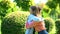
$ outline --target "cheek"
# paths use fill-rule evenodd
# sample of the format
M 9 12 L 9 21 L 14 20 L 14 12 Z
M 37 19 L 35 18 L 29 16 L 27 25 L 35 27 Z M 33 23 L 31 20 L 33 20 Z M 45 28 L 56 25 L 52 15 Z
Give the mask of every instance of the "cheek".
M 32 9 L 31 11 L 30 9 L 30 13 L 33 13 Z

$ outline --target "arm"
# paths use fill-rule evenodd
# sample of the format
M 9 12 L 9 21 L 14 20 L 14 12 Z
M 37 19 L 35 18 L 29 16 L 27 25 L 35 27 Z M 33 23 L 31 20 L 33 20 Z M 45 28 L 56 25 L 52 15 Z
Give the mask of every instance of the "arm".
M 40 18 L 35 16 L 31 19 L 36 22 L 40 22 L 44 20 L 40 17 Z
M 29 24 L 28 25 L 28 21 L 25 26 L 26 26 L 27 30 L 28 28 L 32 28 L 33 27 L 33 23 Z

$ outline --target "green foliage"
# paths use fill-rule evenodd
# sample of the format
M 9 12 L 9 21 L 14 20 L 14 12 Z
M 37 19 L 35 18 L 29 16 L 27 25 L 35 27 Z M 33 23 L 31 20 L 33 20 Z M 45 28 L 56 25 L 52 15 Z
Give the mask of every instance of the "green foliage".
M 49 17 L 49 14 L 44 11 L 43 10 L 42 15 L 44 18 Z
M 57 5 L 55 2 L 51 1 L 50 1 L 48 2 L 47 3 L 48 7 L 52 9 L 53 7 L 55 9 Z
M 0 34 L 1 34 L 1 26 L 2 20 L 0 18 Z
M 0 16 L 3 17 L 8 13 L 18 10 L 16 6 L 16 3 L 14 2 L 9 1 L 11 0 L 2 0 L 0 3 Z
M 56 25 L 56 34 L 60 34 L 60 19 L 59 19 L 58 20 L 57 19 L 55 23 Z
M 4 17 L 4 19 L 3 19 L 1 28 L 2 34 L 25 34 L 25 28 L 24 25 L 25 27 L 25 22 L 27 18 L 28 14 L 27 16 L 28 13 L 22 12 L 14 12 L 12 13 L 11 13 Z
M 49 11 L 49 17 L 53 18 L 55 20 L 58 18 L 58 16 L 57 18 L 60 8 L 59 10 L 60 6 L 59 8 L 60 2 L 59 0 L 49 0 L 46 5 L 50 8 Z M 46 9 L 46 8 L 45 7 L 45 9 Z M 51 9 L 51 10 L 50 11 L 50 9 Z
M 15 2 L 18 4 L 16 5 L 22 8 L 22 10 L 29 10 L 30 4 L 29 5 L 30 1 L 31 0 L 17 0 L 19 1 L 15 0 Z
M 55 2 L 60 4 L 60 0 L 52 0 Z
M 0 4 L 0 14 L 1 16 L 5 16 L 6 12 L 7 14 L 6 9 L 8 9 L 7 4 L 7 2 L 1 1 Z
M 60 14 L 58 14 L 58 19 L 60 19 Z
M 20 10 L 25 10 L 26 11 L 30 9 L 28 8 L 32 5 L 35 5 L 33 1 L 35 0 L 14 0 L 12 3 L 11 0 L 0 0 L 0 20 L 2 17 L 3 19 L 2 28 L 2 34 L 25 34 L 24 33 L 24 29 L 25 31 L 24 26 L 25 23 L 24 23 L 26 19 L 25 20 L 26 16 L 25 18 L 26 14 L 28 14 L 30 13 L 26 13 L 25 15 L 25 13 L 21 12 L 22 13 L 19 12 L 17 13 L 13 11 L 16 11 L 21 9 L 19 8 L 23 8 Z M 58 18 L 59 19 L 60 17 L 60 11 L 59 13 L 60 9 L 60 0 L 53 0 L 51 1 L 49 0 L 47 3 L 45 8 L 44 8 L 42 13 L 44 14 L 42 14 L 44 18 L 47 18 L 47 19 L 45 19 L 46 26 L 47 27 L 47 31 L 52 34 L 53 34 L 55 30 L 54 31 L 55 26 L 54 26 L 56 23 L 56 28 L 57 32 L 56 30 L 57 34 L 59 34 L 60 31 L 59 30 L 60 26 L 59 28 L 60 22 L 60 20 L 55 21 L 57 22 L 53 23 L 55 22 L 53 21 L 56 20 L 58 16 Z M 9 13 L 12 12 L 14 13 L 8 14 L 6 13 Z M 51 18 L 53 18 L 54 20 L 52 20 Z M 52 17 L 50 18 L 49 18 L 46 17 Z M 58 9 L 57 7 L 58 4 Z M 21 32 L 22 30 L 23 32 Z M 31 5 L 31 3 L 32 3 L 32 4 Z M 20 14 L 21 14 L 21 15 L 20 16 Z M 7 15 L 7 16 L 6 17 L 6 15 Z M 3 18 L 3 17 L 4 17 L 5 18 Z M 21 21 L 21 19 L 22 19 L 22 20 Z M 13 32 L 14 32 L 15 33 L 13 33 Z
M 57 19 L 57 14 L 58 12 L 54 9 L 52 9 L 49 14 L 50 17 L 55 20 Z
M 46 27 L 48 32 L 50 33 L 54 27 L 55 23 L 54 25 L 54 20 L 51 18 L 46 18 L 45 21 Z
M 49 13 L 49 9 L 43 8 L 43 11 L 47 13 Z

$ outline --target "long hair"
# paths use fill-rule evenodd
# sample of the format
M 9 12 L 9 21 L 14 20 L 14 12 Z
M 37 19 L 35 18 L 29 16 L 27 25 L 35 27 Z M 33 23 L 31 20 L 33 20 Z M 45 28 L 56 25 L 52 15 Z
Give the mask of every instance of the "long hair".
M 36 17 L 39 12 L 40 14 L 41 8 L 38 6 L 32 6 L 30 7 L 32 11 L 33 16 L 34 14 Z

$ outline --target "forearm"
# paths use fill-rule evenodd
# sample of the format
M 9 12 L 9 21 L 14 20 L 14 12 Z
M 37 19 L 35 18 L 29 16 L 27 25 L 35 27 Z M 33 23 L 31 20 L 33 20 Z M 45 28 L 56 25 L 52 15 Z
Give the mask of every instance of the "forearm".
M 27 25 L 26 23 L 26 28 L 32 28 L 33 27 L 33 23 L 29 24 Z
M 33 28 L 33 24 L 29 24 L 28 28 L 29 26 L 29 28 Z

